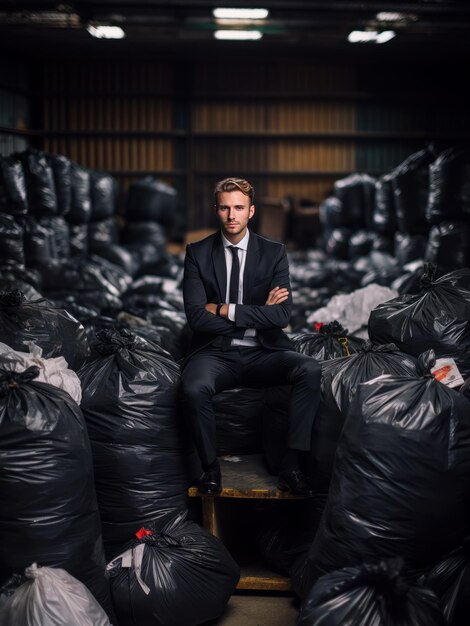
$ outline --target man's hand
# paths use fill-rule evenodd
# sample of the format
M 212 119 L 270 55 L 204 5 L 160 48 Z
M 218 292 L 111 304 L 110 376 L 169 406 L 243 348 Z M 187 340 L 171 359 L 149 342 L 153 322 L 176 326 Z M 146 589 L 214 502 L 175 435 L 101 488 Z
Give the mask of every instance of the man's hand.
M 268 305 L 279 304 L 283 302 L 288 298 L 289 292 L 286 288 L 275 287 L 269 292 L 268 297 L 265 304 Z
M 212 314 L 216 315 L 217 311 L 217 308 L 218 304 L 216 303 L 207 303 L 205 306 L 206 311 L 207 311 Z M 219 315 L 221 317 L 227 318 L 228 316 L 228 305 L 226 304 L 222 304 L 222 306 L 220 310 Z

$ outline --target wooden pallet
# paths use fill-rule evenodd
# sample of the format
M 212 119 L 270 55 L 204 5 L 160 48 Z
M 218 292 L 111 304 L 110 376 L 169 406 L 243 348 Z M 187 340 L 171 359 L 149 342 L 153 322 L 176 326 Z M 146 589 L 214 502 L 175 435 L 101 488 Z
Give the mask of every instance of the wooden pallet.
M 269 474 L 262 455 L 246 455 L 242 456 L 227 456 L 219 458 L 222 476 L 222 492 L 216 496 L 199 494 L 196 487 L 190 487 L 189 496 L 201 498 L 202 508 L 202 523 L 204 528 L 225 542 L 226 538 L 224 531 L 225 523 L 222 504 L 232 500 L 236 507 L 235 500 L 269 500 L 274 501 L 303 500 L 303 498 L 281 491 L 277 487 L 277 477 Z M 234 556 L 240 564 L 242 573 L 237 589 L 249 590 L 280 591 L 288 591 L 292 589 L 290 579 L 269 570 L 266 565 L 258 562 L 252 554 L 242 553 Z

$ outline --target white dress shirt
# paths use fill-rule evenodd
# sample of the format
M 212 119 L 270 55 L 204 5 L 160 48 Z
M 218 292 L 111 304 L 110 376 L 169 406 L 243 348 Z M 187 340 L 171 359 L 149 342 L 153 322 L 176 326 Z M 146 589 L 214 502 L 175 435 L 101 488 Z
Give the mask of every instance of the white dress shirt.
M 239 286 L 238 303 L 243 305 L 243 280 L 247 251 L 249 236 L 248 230 L 243 239 L 235 245 L 228 241 L 222 233 L 221 233 L 225 256 L 227 281 L 227 285 L 225 301 L 229 303 L 228 310 L 228 320 L 235 322 L 235 310 L 236 304 L 229 302 L 230 277 L 231 273 L 233 256 L 229 246 L 235 246 L 238 250 L 239 265 L 240 267 Z M 256 329 L 251 328 L 246 330 L 242 339 L 233 338 L 231 342 L 232 346 L 258 346 L 259 342 L 256 336 Z

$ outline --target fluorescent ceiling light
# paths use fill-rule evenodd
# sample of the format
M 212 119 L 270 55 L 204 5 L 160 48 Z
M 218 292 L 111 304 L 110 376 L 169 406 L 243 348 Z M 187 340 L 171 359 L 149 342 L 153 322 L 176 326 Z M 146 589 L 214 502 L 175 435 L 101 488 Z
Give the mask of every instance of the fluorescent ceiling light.
M 401 21 L 406 19 L 406 15 L 403 13 L 397 12 L 393 12 L 383 11 L 376 14 L 376 18 L 378 21 L 387 22 L 392 22 Z
M 216 8 L 212 11 L 215 18 L 224 19 L 247 19 L 254 20 L 265 19 L 269 15 L 269 11 L 267 9 L 235 8 Z
M 125 37 L 125 33 L 123 29 L 117 26 L 96 26 L 88 25 L 87 30 L 93 37 L 101 39 L 121 39 Z
M 218 30 L 214 32 L 214 37 L 219 40 L 258 40 L 262 38 L 262 34 L 260 31 L 252 30 L 245 31 L 241 30 Z
M 391 12 L 385 11 L 376 13 L 375 19 L 380 22 L 385 22 L 400 23 L 405 25 L 412 22 L 416 22 L 418 20 L 418 16 L 413 13 Z
M 379 44 L 385 43 L 389 41 L 395 37 L 395 32 L 391 30 L 386 30 L 388 31 L 383 31 L 377 34 L 377 36 L 375 42 Z
M 352 43 L 364 43 L 371 42 L 380 44 L 385 43 L 395 37 L 395 32 L 390 30 L 381 32 L 375 31 L 352 31 L 348 36 L 348 41 Z
M 218 27 L 227 27 L 227 26 L 231 28 L 235 27 L 250 28 L 254 26 L 262 24 L 261 20 L 233 19 L 224 19 L 216 18 L 215 21 Z

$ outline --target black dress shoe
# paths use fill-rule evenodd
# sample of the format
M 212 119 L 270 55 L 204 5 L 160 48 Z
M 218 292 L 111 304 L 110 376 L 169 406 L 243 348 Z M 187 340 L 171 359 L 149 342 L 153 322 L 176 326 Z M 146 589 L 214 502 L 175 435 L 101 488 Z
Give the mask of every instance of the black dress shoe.
M 314 491 L 309 484 L 306 476 L 299 469 L 293 469 L 291 470 L 279 472 L 278 481 L 278 489 L 282 491 L 287 491 L 296 496 L 311 497 L 314 495 Z
M 205 471 L 197 485 L 198 491 L 199 493 L 207 495 L 216 495 L 221 492 L 221 475 L 220 466 L 218 462 L 216 462 L 213 467 Z

